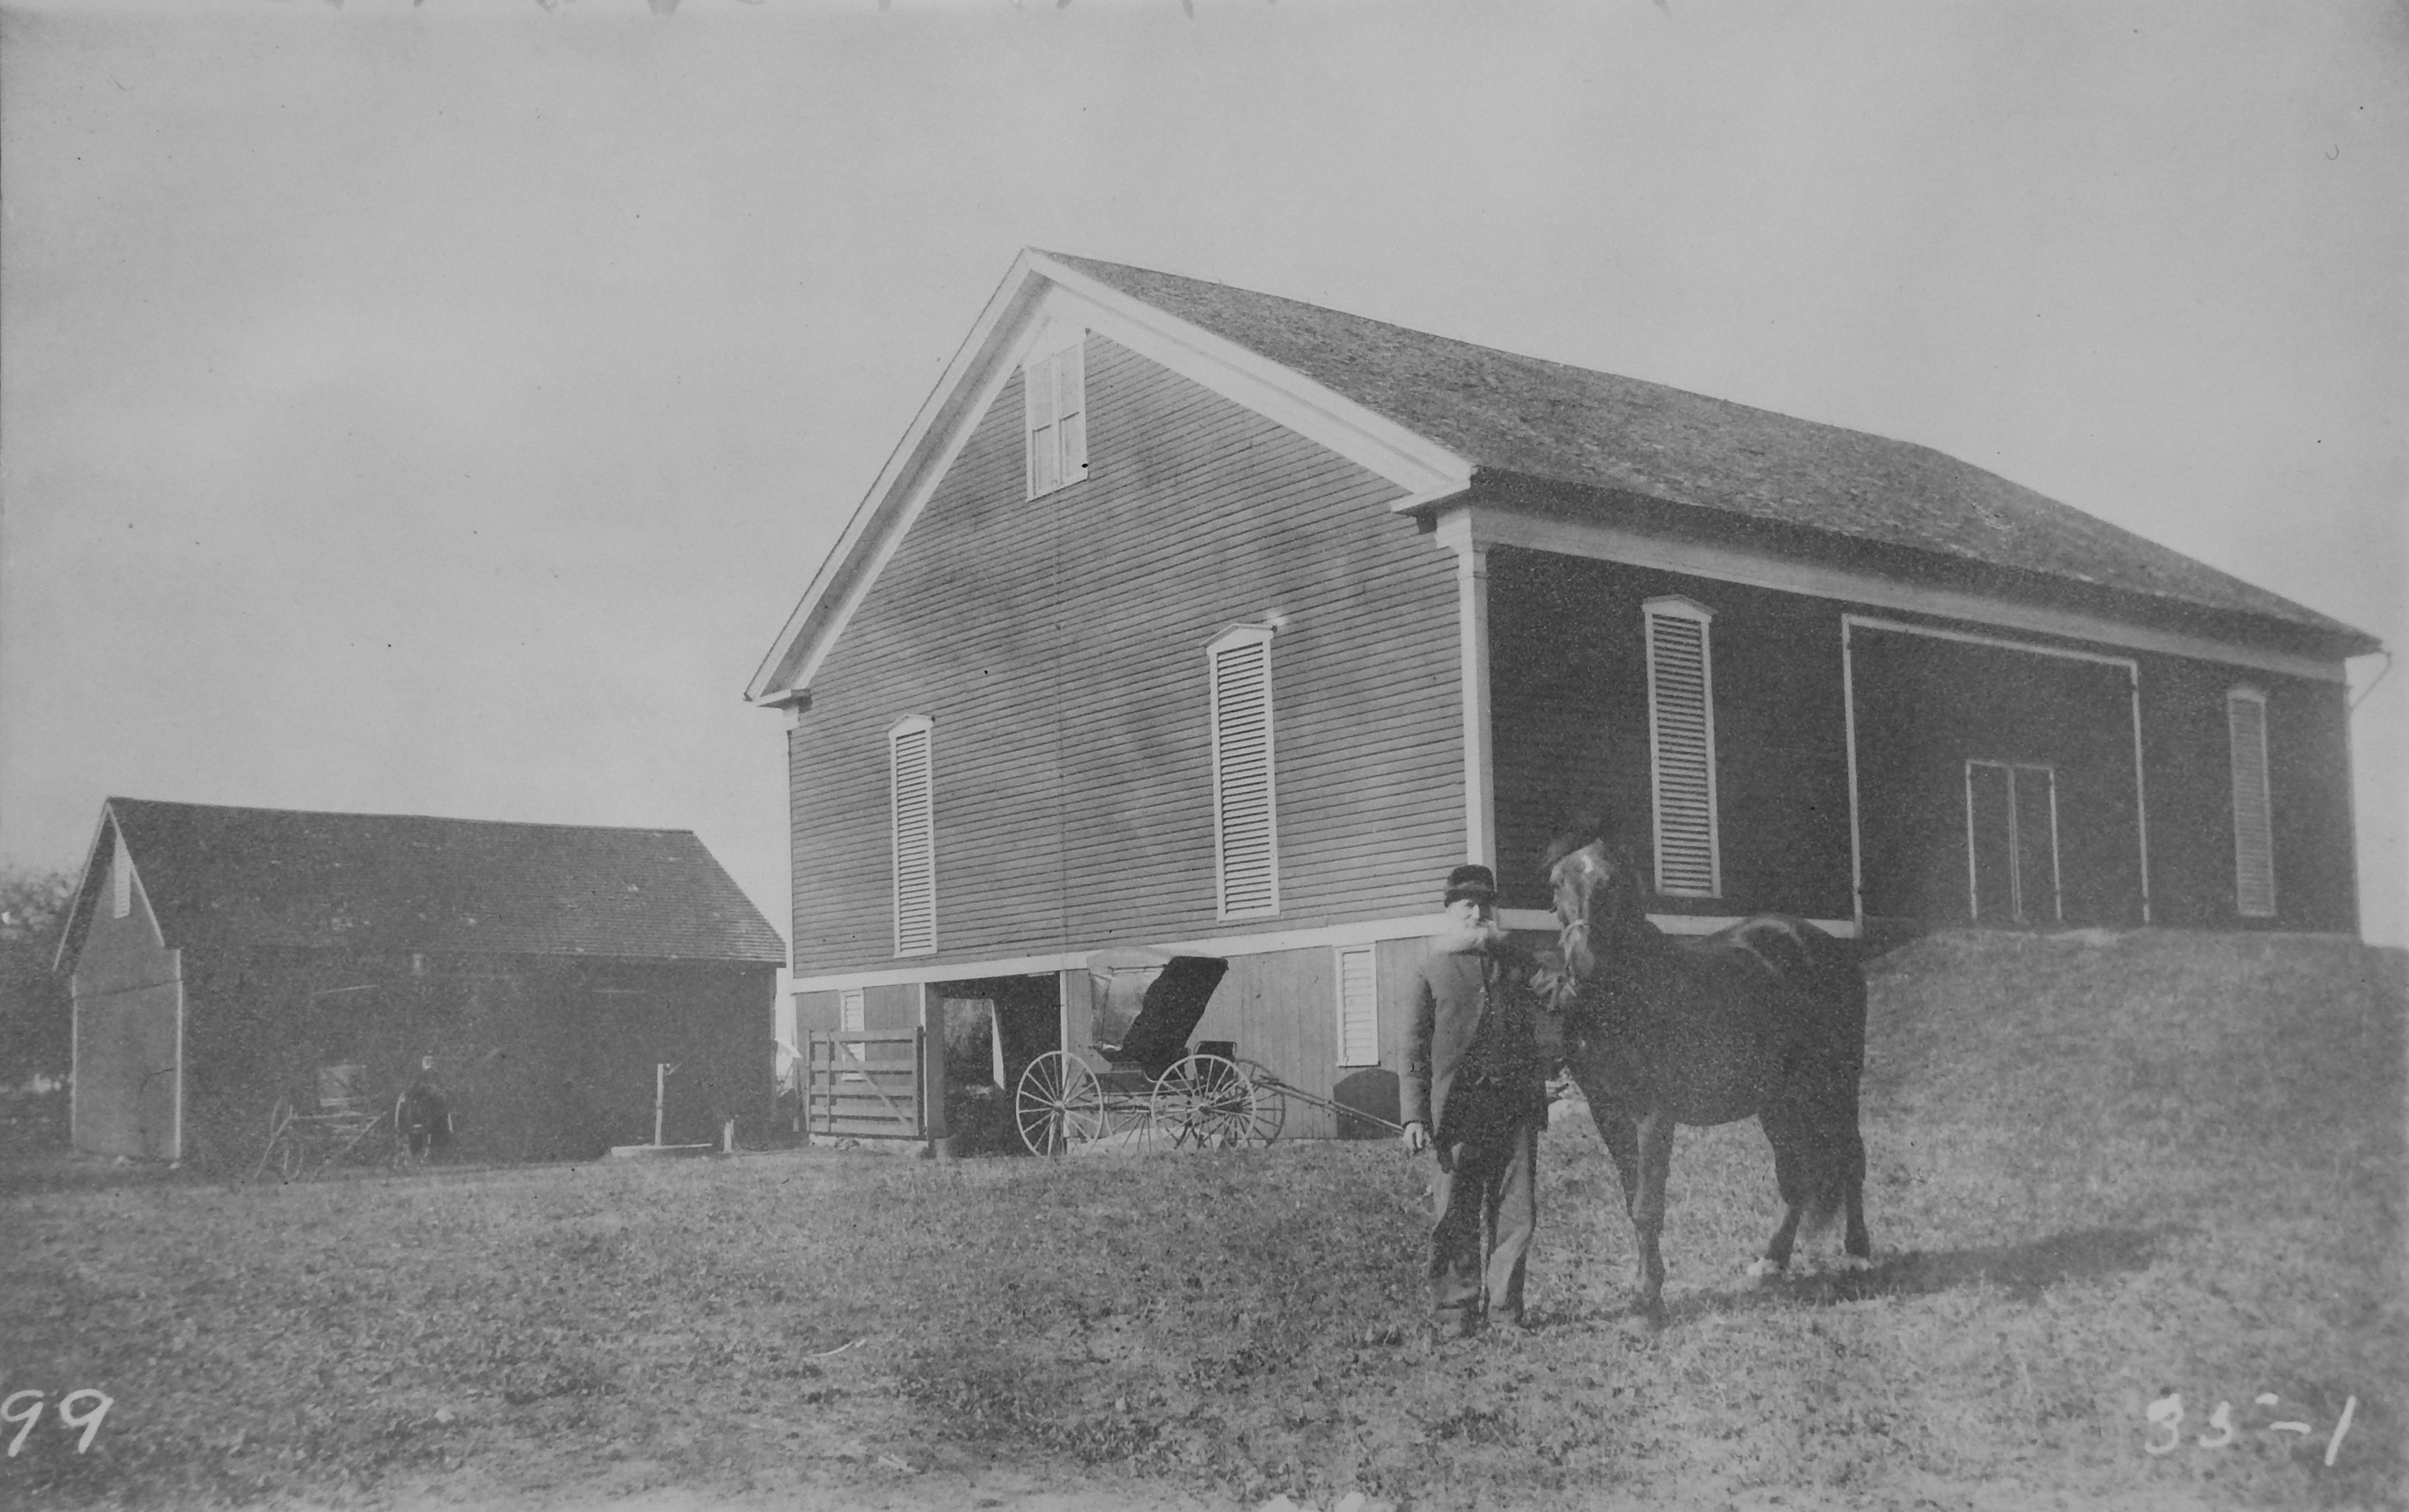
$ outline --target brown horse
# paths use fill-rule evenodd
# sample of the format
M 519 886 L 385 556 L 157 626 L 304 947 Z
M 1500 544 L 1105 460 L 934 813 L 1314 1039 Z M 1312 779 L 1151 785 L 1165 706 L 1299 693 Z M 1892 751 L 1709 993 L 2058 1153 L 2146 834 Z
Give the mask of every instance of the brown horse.
M 1551 845 L 1545 862 L 1562 928 L 1557 956 L 1540 972 L 1540 988 L 1562 1020 L 1565 1059 L 1620 1174 L 1637 1243 L 1638 1309 L 1659 1311 L 1665 1272 L 1659 1247 L 1675 1128 L 1758 1118 L 1771 1145 L 1784 1217 L 1750 1273 L 1769 1279 L 1785 1272 L 1803 1219 L 1810 1233 L 1845 1213 L 1844 1264 L 1863 1266 L 1871 1254 L 1861 1204 L 1866 1160 L 1857 1115 L 1866 1031 L 1866 986 L 1852 947 L 1798 918 L 1759 914 L 1703 939 L 1673 940 L 1648 920 L 1635 860 L 1591 830 L 1576 829 Z

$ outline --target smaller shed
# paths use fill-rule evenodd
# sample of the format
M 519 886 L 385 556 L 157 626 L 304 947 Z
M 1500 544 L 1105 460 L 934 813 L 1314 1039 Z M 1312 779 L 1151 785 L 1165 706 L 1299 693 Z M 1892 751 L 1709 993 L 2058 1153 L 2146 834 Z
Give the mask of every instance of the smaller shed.
M 456 1155 L 472 1159 L 578 1159 L 653 1139 L 657 1066 L 667 1064 L 665 1142 L 715 1142 L 726 1120 L 757 1136 L 773 1113 L 776 972 L 786 958 L 782 940 L 692 832 L 242 808 L 108 799 L 59 949 L 58 969 L 73 971 L 72 1141 L 78 1150 L 229 1167 L 257 1159 L 280 1100 L 309 1111 L 328 1088 L 390 1101 L 411 1083 L 427 1057 L 454 1111 Z

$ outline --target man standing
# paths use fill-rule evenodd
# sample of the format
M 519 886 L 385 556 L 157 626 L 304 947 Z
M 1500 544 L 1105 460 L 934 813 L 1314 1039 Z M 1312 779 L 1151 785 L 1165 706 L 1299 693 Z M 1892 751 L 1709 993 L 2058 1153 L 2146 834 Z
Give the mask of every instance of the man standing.
M 1412 1039 L 1403 1090 L 1406 1146 L 1413 1153 L 1435 1147 L 1437 1162 L 1429 1283 L 1434 1319 L 1441 1334 L 1469 1334 L 1488 1320 L 1521 1328 L 1525 1260 L 1536 1222 L 1536 1141 L 1545 1121 L 1547 1064 L 1543 1057 L 1528 958 L 1496 921 L 1494 874 L 1483 865 L 1464 865 L 1450 872 L 1444 896 L 1450 925 L 1421 971 Z

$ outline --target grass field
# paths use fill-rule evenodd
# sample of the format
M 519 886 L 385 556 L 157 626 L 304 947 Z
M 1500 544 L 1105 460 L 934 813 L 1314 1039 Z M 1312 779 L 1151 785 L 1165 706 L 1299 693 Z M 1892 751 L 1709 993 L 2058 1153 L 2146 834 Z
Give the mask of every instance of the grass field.
M 1666 1235 L 1668 1321 L 1652 1328 L 1622 1315 L 1630 1252 L 1609 1168 L 1584 1120 L 1549 1133 L 1530 1333 L 1433 1346 L 1419 1332 L 1425 1167 L 1387 1144 L 1283 1144 L 1263 1151 L 1132 1159 L 921 1162 L 813 1151 L 671 1163 L 534 1167 L 278 1186 L 39 1181 L 22 1166 L 0 1206 L 0 1394 L 95 1388 L 114 1398 L 86 1453 L 47 1415 L 0 1465 L 0 1505 L 426 1503 L 582 1505 L 670 1487 L 721 1505 L 1009 1506 L 1084 1492 L 1091 1505 L 1334 1505 L 1351 1491 L 1400 1509 L 1479 1505 L 2272 1507 L 2402 1505 L 2409 1327 L 2403 1268 L 2403 985 L 2401 957 L 2326 942 L 2143 935 L 1938 937 L 1877 962 L 1867 1110 L 1877 1270 L 1756 1289 L 1738 1274 L 1775 1218 L 1769 1161 L 1753 1125 L 1681 1135 Z

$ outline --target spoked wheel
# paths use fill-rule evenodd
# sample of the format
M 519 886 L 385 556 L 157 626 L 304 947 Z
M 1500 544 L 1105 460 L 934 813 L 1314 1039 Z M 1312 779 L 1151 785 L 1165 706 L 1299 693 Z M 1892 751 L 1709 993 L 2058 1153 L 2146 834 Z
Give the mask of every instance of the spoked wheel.
M 1241 1059 L 1236 1063 L 1254 1087 L 1255 1110 L 1249 1143 L 1268 1145 L 1277 1139 L 1284 1127 L 1287 1101 L 1279 1079 L 1265 1067 L 1255 1061 Z
M 1149 1129 L 1154 1140 L 1176 1148 L 1238 1148 L 1268 1143 L 1268 1137 L 1258 1130 L 1259 1094 L 1252 1081 L 1234 1062 L 1214 1054 L 1193 1054 L 1177 1062 L 1156 1081 L 1149 1108 Z
M 1106 1124 L 1102 1090 L 1095 1076 L 1078 1057 L 1060 1050 L 1045 1053 L 1031 1063 L 1020 1079 L 1016 1097 L 1016 1116 L 1021 1140 L 1033 1155 L 1053 1156 L 1102 1138 Z

